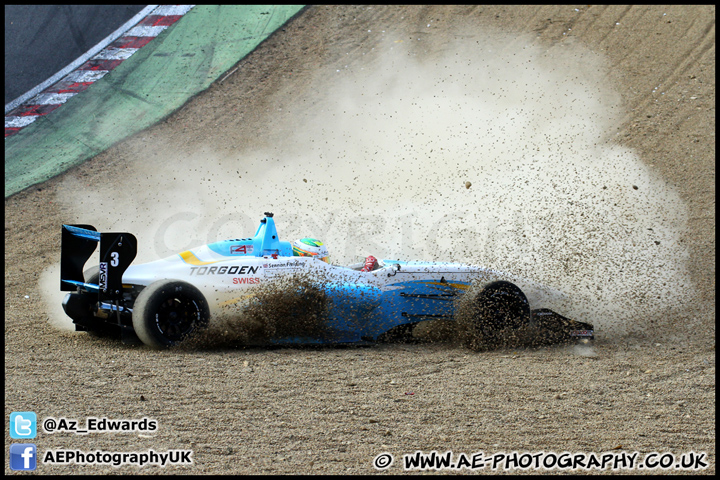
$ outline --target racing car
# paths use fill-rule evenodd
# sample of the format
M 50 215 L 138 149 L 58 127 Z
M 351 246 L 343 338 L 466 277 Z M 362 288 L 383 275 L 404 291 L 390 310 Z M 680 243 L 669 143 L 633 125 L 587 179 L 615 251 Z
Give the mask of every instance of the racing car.
M 562 304 L 564 296 L 559 292 L 524 279 L 486 268 L 461 263 L 388 260 L 375 260 L 371 269 L 366 261 L 344 266 L 330 264 L 328 257 L 299 255 L 290 242 L 280 240 L 272 213 L 266 211 L 253 237 L 224 240 L 190 249 L 160 260 L 133 265 L 137 252 L 137 237 L 127 232 L 99 232 L 91 225 L 62 225 L 61 266 L 61 290 L 69 292 L 61 304 L 77 330 L 118 333 L 126 343 L 141 342 L 153 348 L 173 347 L 209 327 L 211 318 L 234 312 L 238 315 L 252 315 L 258 305 L 271 309 L 277 298 L 267 294 L 271 290 L 299 300 L 285 315 L 285 323 L 298 328 L 275 328 L 267 330 L 264 341 L 269 344 L 338 344 L 375 342 L 411 333 L 417 325 L 431 321 L 456 322 L 470 347 L 478 344 L 478 338 L 491 338 L 493 332 L 523 330 L 534 332 L 541 327 L 553 333 L 555 342 L 594 338 L 593 325 L 565 318 L 549 307 Z M 99 245 L 99 264 L 86 270 L 85 265 Z M 314 320 L 312 327 L 300 327 L 308 313 Z M 309 287 L 322 301 L 310 302 Z

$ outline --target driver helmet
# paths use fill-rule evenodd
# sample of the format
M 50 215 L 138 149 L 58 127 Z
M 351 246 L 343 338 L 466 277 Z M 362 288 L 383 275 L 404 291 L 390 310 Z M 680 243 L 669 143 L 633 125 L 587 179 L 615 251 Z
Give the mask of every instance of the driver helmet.
M 329 263 L 329 253 L 327 248 L 322 241 L 312 238 L 301 238 L 292 243 L 293 256 L 305 256 L 316 257 L 325 262 Z

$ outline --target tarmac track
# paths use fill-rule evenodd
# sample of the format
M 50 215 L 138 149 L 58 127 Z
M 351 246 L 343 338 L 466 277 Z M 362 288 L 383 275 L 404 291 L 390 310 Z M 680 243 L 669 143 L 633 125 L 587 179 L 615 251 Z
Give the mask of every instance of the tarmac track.
M 145 7 L 140 5 L 5 5 L 5 105 L 50 77 L 87 51 Z

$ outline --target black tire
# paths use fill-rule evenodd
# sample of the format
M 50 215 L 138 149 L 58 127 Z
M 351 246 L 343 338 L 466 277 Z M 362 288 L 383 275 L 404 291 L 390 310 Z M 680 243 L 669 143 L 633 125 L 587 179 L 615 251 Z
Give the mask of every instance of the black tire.
M 99 265 L 95 266 L 85 270 L 83 274 L 85 283 L 90 283 L 97 284 L 99 280 Z
M 529 302 L 521 289 L 514 284 L 506 281 L 496 281 L 487 285 L 472 299 L 470 304 L 463 307 L 457 318 L 463 344 L 469 348 L 476 350 L 488 349 L 518 343 L 514 337 L 518 333 L 532 326 L 532 317 Z
M 206 300 L 200 291 L 195 287 L 185 282 L 174 280 L 162 280 L 153 283 L 142 290 L 134 303 L 132 321 L 135 332 L 142 342 L 154 348 L 165 348 L 177 345 L 190 335 L 206 327 L 209 322 L 209 308 Z
M 486 286 L 480 293 L 477 298 L 478 304 L 483 321 L 488 327 L 497 329 L 510 328 L 516 329 L 529 324 L 532 318 L 530 306 L 526 297 L 520 288 L 512 283 L 505 281 L 496 281 Z

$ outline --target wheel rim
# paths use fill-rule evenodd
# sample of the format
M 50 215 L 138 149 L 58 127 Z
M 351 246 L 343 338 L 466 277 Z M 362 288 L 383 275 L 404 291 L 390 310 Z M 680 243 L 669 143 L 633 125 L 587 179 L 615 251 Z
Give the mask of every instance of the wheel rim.
M 156 322 L 159 332 L 166 338 L 171 341 L 180 341 L 193 331 L 201 316 L 201 310 L 195 301 L 184 298 L 177 298 L 171 297 L 162 302 L 156 313 Z

